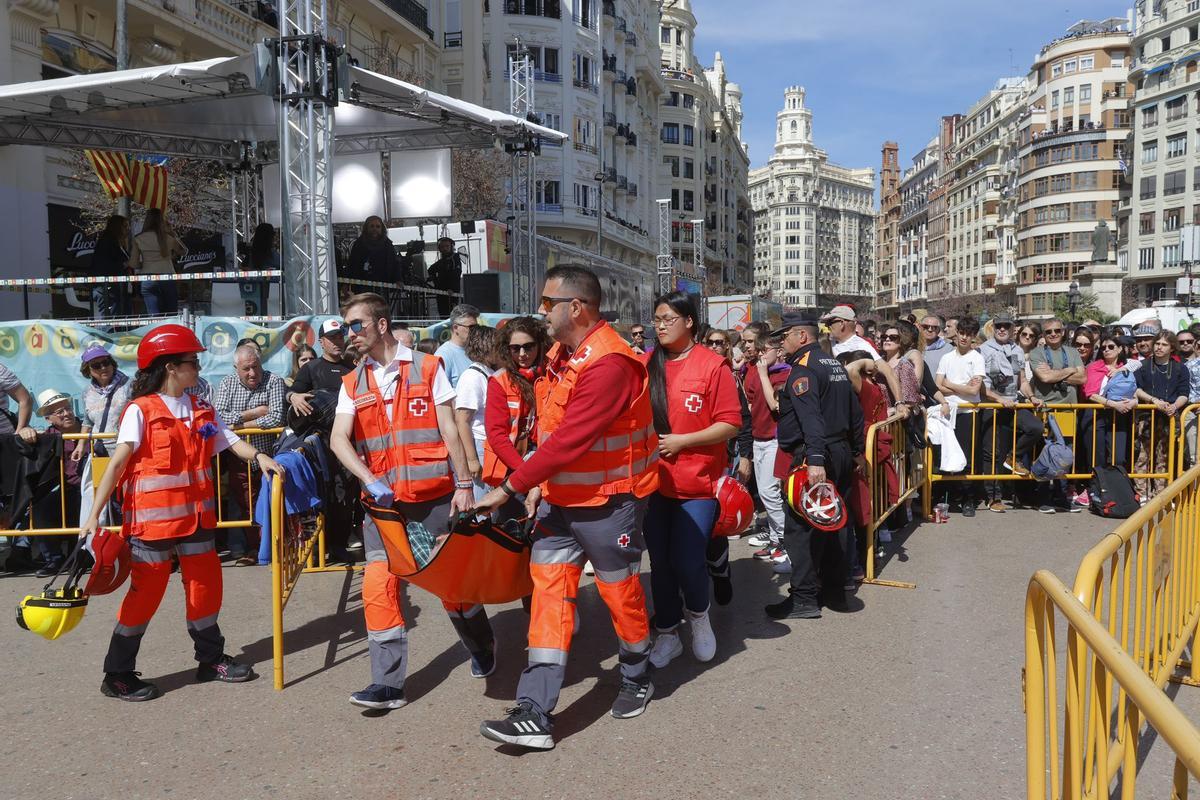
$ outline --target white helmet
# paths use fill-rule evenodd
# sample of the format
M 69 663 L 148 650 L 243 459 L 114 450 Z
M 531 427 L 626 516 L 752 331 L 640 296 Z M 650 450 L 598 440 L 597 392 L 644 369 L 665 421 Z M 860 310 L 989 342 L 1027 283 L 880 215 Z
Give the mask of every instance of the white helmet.
M 803 494 L 800 513 L 815 528 L 831 532 L 839 531 L 845 525 L 846 515 L 844 503 L 833 484 L 827 481 L 823 481 L 806 489 Z

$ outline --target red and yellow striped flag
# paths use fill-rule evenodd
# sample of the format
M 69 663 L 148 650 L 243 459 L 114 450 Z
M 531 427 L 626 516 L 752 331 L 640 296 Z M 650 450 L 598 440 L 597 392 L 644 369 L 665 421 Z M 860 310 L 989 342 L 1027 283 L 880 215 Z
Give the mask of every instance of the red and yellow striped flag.
M 107 151 L 86 150 L 85 155 L 108 197 L 112 199 L 129 196 L 131 187 L 129 165 L 127 157 L 124 153 Z
M 166 166 L 136 159 L 132 163 L 132 190 L 131 195 L 134 201 L 148 208 L 155 208 L 163 211 L 167 210 L 168 176 Z

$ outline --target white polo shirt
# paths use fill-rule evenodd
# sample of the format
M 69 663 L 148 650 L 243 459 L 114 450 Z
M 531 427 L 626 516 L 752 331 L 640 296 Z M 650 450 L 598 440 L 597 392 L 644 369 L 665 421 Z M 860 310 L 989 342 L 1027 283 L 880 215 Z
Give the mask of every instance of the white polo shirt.
M 856 334 L 841 342 L 831 341 L 832 347 L 832 353 L 835 357 L 845 352 L 864 351 L 868 353 L 874 360 L 879 361 L 881 357 L 874 347 L 865 339 Z
M 397 381 L 402 363 L 413 361 L 413 350 L 398 343 L 394 359 L 386 365 L 377 362 L 369 356 L 365 356 L 365 360 L 373 374 L 376 384 L 382 391 L 388 416 L 392 419 L 393 405 L 392 401 L 397 389 Z M 444 365 L 439 364 L 431 389 L 434 405 L 440 405 L 455 399 L 456 393 L 447 376 Z M 356 408 L 343 383 L 339 390 L 336 415 L 355 416 Z

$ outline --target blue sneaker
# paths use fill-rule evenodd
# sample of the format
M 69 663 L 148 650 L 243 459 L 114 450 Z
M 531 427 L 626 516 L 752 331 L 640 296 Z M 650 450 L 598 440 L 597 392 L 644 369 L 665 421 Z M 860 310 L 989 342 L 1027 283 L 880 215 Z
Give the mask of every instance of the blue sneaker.
M 350 702 L 355 705 L 366 708 L 380 710 L 403 708 L 407 703 L 402 689 L 376 684 L 372 684 L 362 690 L 354 693 L 350 697 Z

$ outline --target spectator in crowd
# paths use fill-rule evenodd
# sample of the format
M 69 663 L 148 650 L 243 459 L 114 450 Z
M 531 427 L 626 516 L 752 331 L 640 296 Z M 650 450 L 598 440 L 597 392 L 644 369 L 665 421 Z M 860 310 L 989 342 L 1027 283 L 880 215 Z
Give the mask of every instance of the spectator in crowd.
M 954 348 L 957 341 L 959 318 L 951 316 L 946 318 L 944 325 L 943 337 L 949 342 L 952 350 Z
M 645 331 L 644 325 L 637 323 L 632 326 L 630 331 L 631 341 L 631 347 L 635 354 L 641 355 L 646 352 Z
M 294 349 L 292 360 L 292 368 L 290 374 L 284 379 L 286 386 L 291 387 L 300 371 L 304 365 L 318 357 L 315 349 L 311 346 L 307 344 L 301 344 Z
M 126 248 L 129 240 L 130 226 L 127 218 L 120 215 L 113 215 L 108 218 L 104 229 L 97 239 L 91 260 L 90 273 L 92 278 L 125 277 L 130 274 L 129 254 Z M 124 283 L 101 283 L 92 288 L 93 311 L 97 319 L 109 319 L 126 312 L 126 298 L 128 285 Z
M 1085 367 L 1094 360 L 1096 356 L 1095 349 L 1095 344 L 1097 336 L 1089 327 L 1081 326 L 1076 329 L 1071 338 L 1072 344 L 1079 355 L 1082 363 Z
M 380 282 L 394 286 L 400 278 L 401 267 L 394 245 L 388 237 L 386 227 L 380 216 L 370 216 L 364 222 L 360 235 L 352 245 L 342 277 L 350 281 L 350 292 L 355 293 L 369 290 L 357 281 Z
M 483 466 L 485 459 L 484 446 L 487 436 L 485 421 L 489 380 L 498 366 L 496 355 L 499 332 L 493 327 L 476 325 L 470 329 L 464 351 L 472 362 L 460 377 L 456 390 L 455 405 L 455 420 L 466 455 L 471 477 L 475 484 L 474 495 L 476 499 L 482 498 L 491 488 L 482 480 Z
M 82 396 L 83 412 L 81 432 L 88 434 L 114 434 L 118 431 L 121 415 L 130 398 L 131 383 L 128 376 L 118 369 L 114 358 L 101 345 L 91 345 L 81 356 L 81 372 L 89 381 Z M 82 461 L 80 518 L 86 519 L 90 512 L 94 495 L 93 464 L 92 456 L 106 457 L 113 446 L 111 441 L 89 439 L 80 447 L 73 449 L 71 457 L 76 461 Z M 101 511 L 100 518 L 103 525 L 116 521 L 116 505 Z
M 1179 356 L 1188 373 L 1189 385 L 1188 405 L 1200 403 L 1200 348 L 1196 347 L 1197 336 L 1191 327 L 1177 333 L 1177 344 L 1180 350 Z M 1197 421 L 1200 415 L 1191 413 L 1185 420 L 1185 436 L 1187 455 L 1187 466 L 1196 465 L 1197 435 Z
M 215 411 L 224 424 L 235 431 L 251 428 L 273 428 L 282 425 L 286 387 L 281 377 L 263 369 L 258 349 L 248 345 L 243 345 L 234 350 L 235 373 L 224 378 L 218 387 Z M 253 491 L 258 465 L 252 465 L 235 455 L 222 456 L 229 484 L 230 513 L 249 517 L 254 505 Z M 252 523 L 247 527 L 248 535 L 242 552 L 235 552 L 236 543 L 231 543 L 230 552 L 239 567 L 257 564 L 258 540 L 258 527 Z M 274 452 L 277 437 L 273 434 L 257 434 L 244 437 L 256 451 L 270 455 Z
M 654 668 L 662 668 L 684 651 L 677 629 L 687 616 L 693 656 L 702 663 L 713 659 L 717 643 L 709 619 L 710 593 L 706 554 L 717 512 L 716 484 L 728 467 L 727 441 L 736 435 L 742 420 L 734 377 L 720 356 L 697 344 L 695 336 L 700 327 L 697 310 L 689 295 L 678 291 L 659 296 L 654 303 L 654 322 L 659 346 L 645 357 L 655 432 L 658 436 L 658 489 L 650 495 L 643 528 L 651 565 L 651 588 L 654 602 L 656 638 L 649 657 Z
M 205 401 L 211 405 L 215 404 L 216 394 L 214 389 L 210 383 L 202 377 L 197 376 L 196 382 L 183 391 L 184 393 Z
M 1133 334 L 1136 350 L 1135 358 L 1140 361 L 1148 361 L 1153 359 L 1153 347 L 1159 327 L 1144 323 L 1134 329 Z
M 1033 394 L 1025 370 L 1026 356 L 1021 347 L 1014 342 L 1014 321 L 1008 315 L 999 315 L 992 320 L 993 335 L 979 349 L 984 362 L 984 386 L 985 402 L 1001 404 L 1002 408 L 982 411 L 978 435 L 983 439 L 981 469 L 993 474 L 1001 473 L 1001 466 L 1019 475 L 1028 476 L 1034 449 L 1042 436 L 1043 424 L 1029 409 L 1015 409 L 1022 395 L 1027 397 Z M 989 510 L 999 513 L 1005 512 L 1002 481 L 990 481 L 985 486 L 985 497 Z M 1014 426 L 1016 430 L 1014 455 Z
M 274 227 L 268 222 L 262 222 L 256 226 L 250 245 L 249 267 L 253 270 L 277 270 L 281 268 L 281 259 L 276 244 L 276 233 Z M 271 283 L 271 279 L 256 279 L 240 283 L 242 299 L 253 303 L 255 308 L 246 310 L 249 316 L 268 314 L 268 302 Z
M 1032 368 L 1029 362 L 1029 355 L 1034 348 L 1038 347 L 1042 337 L 1041 327 L 1039 323 L 1033 322 L 1027 322 L 1021 324 L 1018 328 L 1016 336 L 1016 342 L 1025 355 L 1025 367 L 1026 379 L 1031 382 L 1033 378 Z
M 864 441 L 871 426 L 887 419 L 889 415 L 887 399 L 882 389 L 872 379 L 876 369 L 875 362 L 866 351 L 847 351 L 836 357 L 845 368 L 862 408 Z M 865 576 L 864 567 L 869 556 L 867 529 L 871 522 L 872 500 L 866 470 L 855 472 L 854 490 L 846 500 L 854 522 L 854 545 L 846 555 L 848 563 L 852 565 L 851 576 L 853 583 L 847 582 L 846 591 L 852 591 Z M 875 439 L 874 465 L 882 465 L 886 483 L 886 493 L 879 496 L 889 508 L 899 497 L 898 475 L 891 457 L 894 440 L 893 435 L 885 429 L 880 429 Z M 891 520 L 877 530 L 878 543 L 888 543 L 892 541 Z M 883 337 L 886 348 L 888 332 L 885 326 Z
M 129 261 L 134 271 L 146 275 L 165 275 L 172 276 L 176 275 L 175 260 L 187 254 L 187 249 L 176 235 L 161 210 L 153 208 L 147 210 L 141 232 L 134 238 Z M 141 282 L 140 290 L 148 315 L 172 315 L 178 312 L 178 286 L 174 278 Z
M 1176 333 L 1177 355 L 1181 362 L 1186 362 L 1194 357 L 1196 350 L 1196 337 L 1190 328 L 1186 328 Z
M 843 304 L 834 306 L 832 310 L 820 319 L 821 323 L 828 326 L 832 349 L 832 353 L 835 357 L 843 352 L 863 350 L 871 354 L 877 363 L 877 371 L 884 381 L 892 398 L 900 398 L 902 394 L 899 383 L 893 370 L 870 343 L 855 333 L 856 313 L 852 306 Z
M 261 343 L 257 339 L 246 337 L 238 340 L 235 349 L 247 346 L 254 348 L 258 353 L 261 358 L 263 352 Z
M 1167 471 L 1168 450 L 1173 444 L 1168 434 L 1170 429 L 1169 418 L 1174 416 L 1187 404 L 1189 392 L 1189 373 L 1185 367 L 1174 360 L 1176 342 L 1174 334 L 1161 330 L 1153 339 L 1152 358 L 1144 362 L 1135 375 L 1137 386 L 1136 398 L 1141 402 L 1153 404 L 1156 408 L 1152 413 L 1138 415 L 1137 421 L 1134 471 L 1138 473 L 1163 473 Z M 1140 478 L 1136 482 L 1144 502 L 1166 486 L 1168 480 Z
M 438 258 L 428 269 L 428 277 L 433 289 L 458 295 L 462 290 L 462 265 L 461 256 L 455 251 L 453 238 L 440 237 L 437 244 Z M 443 294 L 437 296 L 438 315 L 443 318 L 449 314 L 457 297 Z
M 392 333 L 394 338 L 403 346 L 410 349 L 414 348 L 416 341 L 414 332 L 411 330 L 408 323 L 403 321 L 392 322 Z
M 440 357 L 452 386 L 457 387 L 458 381 L 471 362 L 464 349 L 471 329 L 479 324 L 478 320 L 480 313 L 476 307 L 468 304 L 459 304 L 450 313 L 450 337 L 437 348 L 436 355 Z
M 907 321 L 901 320 L 894 324 L 885 326 L 879 342 L 888 364 L 896 375 L 900 390 L 900 396 L 891 398 L 892 404 L 900 414 L 905 415 L 919 411 L 922 405 L 922 397 L 918 369 L 923 367 L 921 352 L 918 348 L 919 336 L 916 327 Z M 873 375 L 876 370 L 871 370 L 865 374 Z M 844 351 L 848 352 L 868 352 L 866 351 Z
M 1035 404 L 1073 404 L 1078 402 L 1078 387 L 1082 387 L 1085 381 L 1084 368 L 1077 350 L 1065 344 L 1065 324 L 1061 319 L 1053 318 L 1046 321 L 1042 328 L 1045 345 L 1031 349 L 1027 357 L 1032 371 L 1031 387 Z M 1052 480 L 1037 484 L 1039 509 L 1041 513 L 1076 512 L 1081 510 L 1067 495 L 1066 481 Z M 1076 437 L 1074 412 L 1062 412 L 1056 418 L 1066 437 Z
M 1109 334 L 1100 338 L 1097 358 L 1087 366 L 1083 391 L 1088 401 L 1106 407 L 1096 416 L 1096 463 L 1117 465 L 1127 469 L 1130 465 L 1128 448 L 1133 426 L 1133 411 L 1137 404 L 1136 394 L 1137 384 L 1129 352 L 1121 337 Z
M 741 333 L 743 351 L 747 359 L 742 382 L 752 417 L 753 465 L 758 496 L 766 513 L 767 531 L 748 538 L 751 546 L 760 548 L 753 554 L 756 559 L 782 564 L 789 560 L 783 545 L 785 516 L 779 482 L 775 475 L 775 466 L 778 455 L 777 424 L 779 407 L 777 393 L 786 382 L 791 367 L 783 360 L 780 346 L 768 342 L 769 331 L 766 323 L 755 321 L 746 326 Z
M 74 451 L 83 449 L 83 441 L 76 439 L 69 440 L 63 439 L 62 444 L 63 483 L 32 505 L 31 528 L 76 527 L 79 521 L 81 475 L 81 465 L 78 458 L 73 457 Z M 50 426 L 41 436 L 58 436 L 81 433 L 81 424 L 73 409 L 71 397 L 55 389 L 46 389 L 38 395 L 38 416 L 46 420 Z M 76 537 L 69 534 L 61 536 L 31 536 L 44 562 L 36 574 L 37 578 L 56 575 L 65 563 L 68 548 Z
M 28 390 L 14 372 L 0 363 L 0 435 L 15 434 L 28 443 L 33 443 L 36 439 L 36 433 L 29 425 L 33 410 L 33 399 Z M 15 416 L 9 409 L 9 398 L 17 400 L 18 410 Z
M 414 349 L 420 352 L 430 355 L 434 355 L 439 347 L 437 340 L 432 338 L 424 338 L 419 341 Z
M 955 436 L 967 460 L 966 468 L 960 474 L 970 474 L 983 466 L 981 437 L 975 435 L 975 409 L 963 405 L 980 403 L 984 383 L 985 367 L 983 356 L 974 348 L 974 340 L 979 329 L 978 322 L 964 317 L 956 326 L 956 349 L 940 358 L 937 374 L 938 386 L 955 410 Z M 973 517 L 981 495 L 978 481 L 962 480 L 951 488 L 956 494 L 955 502 L 960 505 L 963 516 Z

